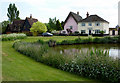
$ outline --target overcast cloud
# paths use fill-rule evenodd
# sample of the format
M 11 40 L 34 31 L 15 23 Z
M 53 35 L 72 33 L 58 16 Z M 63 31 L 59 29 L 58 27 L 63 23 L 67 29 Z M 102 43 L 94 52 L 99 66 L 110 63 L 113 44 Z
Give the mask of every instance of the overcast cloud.
M 119 0 L 1 0 L 0 3 L 0 13 L 1 17 L 0 22 L 8 19 L 7 16 L 7 9 L 9 5 L 9 3 L 15 3 L 20 12 L 20 18 L 22 19 L 26 19 L 24 18 L 30 16 L 31 13 L 33 17 L 38 19 L 39 21 L 44 22 L 44 23 L 49 21 L 49 17 L 50 18 L 58 17 L 56 18 L 60 20 L 60 21 L 64 21 L 66 18 L 69 12 L 72 11 L 76 13 L 78 10 L 79 12 L 79 14 L 84 18 L 86 17 L 86 13 L 89 12 L 90 15 L 95 14 L 99 15 L 101 17 L 110 22 L 110 27 L 115 27 L 118 23 L 118 4 Z

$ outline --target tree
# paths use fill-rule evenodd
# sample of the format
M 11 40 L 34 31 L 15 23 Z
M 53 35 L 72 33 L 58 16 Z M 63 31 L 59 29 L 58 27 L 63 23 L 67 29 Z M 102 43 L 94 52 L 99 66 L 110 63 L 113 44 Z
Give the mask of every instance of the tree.
M 15 4 L 9 4 L 8 12 L 7 15 L 9 19 L 10 23 L 11 23 L 15 20 L 20 19 L 19 14 L 19 10 L 17 10 L 17 6 L 16 8 Z
M 62 27 L 64 27 L 64 23 L 66 22 L 62 21 L 61 24 Z
M 8 24 L 9 24 L 9 21 L 4 21 L 1 23 L 2 29 L 2 33 L 4 33 L 6 29 Z
M 47 28 L 44 23 L 38 21 L 38 22 L 33 23 L 32 27 L 30 28 L 30 32 L 32 32 L 35 37 L 36 35 L 37 37 L 38 33 L 42 33 L 47 31 Z
M 50 31 L 51 33 L 52 30 L 56 30 L 56 17 L 52 19 L 50 17 L 49 19 L 48 28 Z
M 46 23 L 47 28 L 49 32 L 53 31 L 54 30 L 62 30 L 63 29 L 61 24 L 59 20 L 60 19 L 56 20 L 56 16 L 55 18 L 51 19 L 53 18 L 49 18 L 49 23 Z
M 56 22 L 56 30 L 59 30 L 57 31 L 62 30 L 63 30 L 63 29 L 60 22 L 59 21 L 58 19 Z

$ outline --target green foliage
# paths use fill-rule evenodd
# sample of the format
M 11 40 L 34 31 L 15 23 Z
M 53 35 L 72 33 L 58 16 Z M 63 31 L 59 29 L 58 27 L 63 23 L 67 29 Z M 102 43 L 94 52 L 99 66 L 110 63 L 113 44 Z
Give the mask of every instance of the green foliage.
M 75 35 L 79 35 L 80 34 L 79 31 L 75 31 L 74 33 Z
M 107 51 L 96 49 L 91 49 L 91 52 L 86 54 L 83 54 L 83 52 L 81 52 L 78 54 L 68 55 L 64 54 L 60 54 L 60 52 L 55 51 L 51 48 L 47 47 L 49 46 L 45 44 L 35 43 L 18 42 L 15 42 L 13 45 L 14 48 L 19 52 L 31 57 L 37 61 L 39 61 L 43 63 L 54 67 L 62 70 L 74 73 L 78 75 L 85 76 L 91 78 L 103 80 L 103 81 L 118 82 L 119 79 L 120 81 L 120 75 L 118 63 L 120 62 L 119 59 L 114 59 L 110 57 L 109 56 Z M 81 41 L 81 39 L 76 39 L 76 41 Z M 91 40 L 90 37 L 89 40 Z
M 19 34 L 15 33 L 11 33 L 13 34 L 4 34 L 0 36 L 2 37 L 0 37 L 2 41 L 7 41 L 19 39 L 23 39 L 27 37 L 26 34 L 22 33 L 17 33 Z
M 4 21 L 1 23 L 2 29 L 2 33 L 4 33 L 6 29 L 8 24 L 9 24 L 9 21 Z
M 56 16 L 55 18 L 51 19 L 53 18 L 49 18 L 49 22 L 47 27 L 50 32 L 53 30 L 56 30 Z
M 51 33 L 54 35 L 59 35 L 60 33 L 60 31 L 53 30 Z
M 100 30 L 100 34 L 104 35 L 102 34 L 106 33 L 102 30 L 101 32 Z
M 42 57 L 42 55 L 48 51 L 48 45 L 46 44 L 34 43 L 20 42 L 15 42 L 13 45 L 14 48 L 19 52 L 28 56 L 29 56 L 37 61 L 41 61 Z
M 34 36 L 37 36 L 38 33 L 43 33 L 47 31 L 47 27 L 46 27 L 44 23 L 43 25 L 43 23 L 38 21 L 38 22 L 33 23 L 32 27 L 30 28 L 30 32 L 32 32 Z
M 57 20 L 56 23 L 56 29 L 59 30 L 63 30 L 63 29 L 59 20 Z
M 17 10 L 17 6 L 16 8 L 15 4 L 9 4 L 8 12 L 7 15 L 11 23 L 15 20 L 20 19 L 19 14 L 19 10 Z
M 57 42 L 58 45 L 61 45 L 59 44 L 63 45 L 76 44 L 85 44 L 94 43 L 98 43 L 102 44 L 103 42 L 103 44 L 108 43 L 119 43 L 120 39 L 119 36 L 117 37 L 109 37 L 97 38 L 98 37 L 94 38 L 89 37 L 87 38 L 83 38 L 85 39 L 78 38 L 74 40 L 64 40 L 61 42 Z
M 61 23 L 59 22 L 59 18 L 57 21 L 56 16 L 55 18 L 51 19 L 53 18 L 49 18 L 49 23 L 44 24 L 46 25 L 49 32 L 53 31 L 54 30 L 63 30 Z
M 50 66 L 46 66 L 45 64 L 39 63 L 32 59 L 18 52 L 14 49 L 13 50 L 12 46 L 14 42 L 15 41 L 2 41 L 2 69 L 3 69 L 2 72 L 2 77 L 3 77 L 2 81 L 64 81 L 62 80 L 67 81 L 91 81 L 98 82 L 98 80 L 89 79 L 85 77 L 83 77 L 69 73 L 55 68 L 53 68 Z M 23 39 L 21 40 L 23 41 L 30 42 L 34 42 L 38 40 L 39 39 L 41 39 L 45 41 L 51 38 L 57 39 L 60 40 L 64 38 L 65 37 L 59 37 L 59 38 L 54 36 L 52 37 L 32 37 L 31 35 L 31 37 Z

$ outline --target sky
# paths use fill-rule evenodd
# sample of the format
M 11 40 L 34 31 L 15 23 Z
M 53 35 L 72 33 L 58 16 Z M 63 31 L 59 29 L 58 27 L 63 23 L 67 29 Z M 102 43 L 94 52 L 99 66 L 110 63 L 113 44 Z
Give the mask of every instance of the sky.
M 33 18 L 37 18 L 40 22 L 47 23 L 49 22 L 49 18 L 53 18 L 55 17 L 61 21 L 65 21 L 70 11 L 77 13 L 79 10 L 79 15 L 83 17 L 81 18 L 85 18 L 86 17 L 86 13 L 89 12 L 90 15 L 96 14 L 109 22 L 110 22 L 109 27 L 115 27 L 118 23 L 118 3 L 120 0 L 0 0 L 0 22 L 5 21 L 3 20 L 8 20 L 7 13 L 7 8 L 8 8 L 10 3 L 15 3 L 15 4 L 17 8 L 20 12 L 20 15 L 19 15 L 21 19 L 25 19 L 25 18 L 30 16 L 31 13 Z

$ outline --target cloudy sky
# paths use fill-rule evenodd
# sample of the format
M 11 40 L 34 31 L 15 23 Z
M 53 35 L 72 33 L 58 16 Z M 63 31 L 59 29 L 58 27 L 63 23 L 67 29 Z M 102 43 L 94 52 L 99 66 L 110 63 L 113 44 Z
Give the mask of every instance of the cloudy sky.
M 77 13 L 78 10 L 79 12 L 79 14 L 84 18 L 86 17 L 86 13 L 89 12 L 90 15 L 95 14 L 99 15 L 101 17 L 110 22 L 110 27 L 115 27 L 118 23 L 118 3 L 120 0 L 0 0 L 0 22 L 6 20 L 8 20 L 7 13 L 7 8 L 8 8 L 10 3 L 15 3 L 17 7 L 20 12 L 20 17 L 21 19 L 25 19 L 25 18 L 30 16 L 31 13 L 33 17 L 38 19 L 40 21 L 44 23 L 46 23 L 50 20 L 48 19 L 51 18 L 57 17 L 57 19 L 61 20 L 59 21 L 64 21 L 69 13 L 71 11 Z

